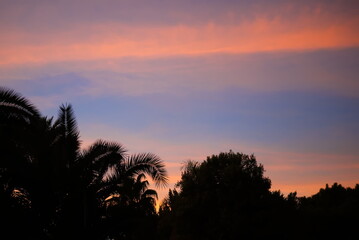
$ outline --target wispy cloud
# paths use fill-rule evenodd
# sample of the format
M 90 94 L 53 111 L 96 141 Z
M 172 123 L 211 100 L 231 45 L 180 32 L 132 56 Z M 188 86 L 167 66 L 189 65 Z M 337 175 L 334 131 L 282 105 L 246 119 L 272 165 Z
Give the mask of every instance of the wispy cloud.
M 91 60 L 129 57 L 150 57 L 188 55 L 198 55 L 212 53 L 247 53 L 281 51 L 292 50 L 296 51 L 329 48 L 338 48 L 359 46 L 359 34 L 356 27 L 359 23 L 359 17 L 354 14 L 339 14 L 319 4 L 314 11 L 297 4 L 284 4 L 278 6 L 277 10 L 271 8 L 265 12 L 261 9 L 257 9 L 257 13 L 250 17 L 240 18 L 237 14 L 236 9 L 218 12 L 226 16 L 214 20 L 208 19 L 195 25 L 180 21 L 174 22 L 169 25 L 156 22 L 150 25 L 145 24 L 145 19 L 135 24 L 121 20 L 105 21 L 99 17 L 98 22 L 82 22 L 57 29 L 56 33 L 44 31 L 40 34 L 17 26 L 7 26 L 1 35 L 0 65 L 30 63 L 42 63 L 81 60 Z M 36 20 L 36 14 L 45 18 L 51 18 L 50 14 L 43 15 L 43 11 L 56 11 L 50 7 L 41 11 L 33 11 Z M 288 18 L 288 12 L 295 12 L 294 17 Z M 55 19 L 59 22 L 68 20 L 65 19 Z M 187 15 L 183 12 L 179 12 L 183 17 Z
M 47 84 L 65 76 L 72 75 L 67 78 L 82 90 L 77 89 L 77 94 L 81 94 L 93 96 L 110 95 L 118 95 L 139 96 L 151 94 L 160 94 L 170 92 L 175 95 L 190 95 L 196 92 L 211 92 L 220 91 L 230 88 L 237 88 L 253 92 L 304 91 L 319 92 L 346 96 L 357 97 L 359 92 L 358 69 L 355 64 L 358 60 L 358 48 L 337 50 L 327 50 L 304 52 L 241 54 L 212 54 L 193 57 L 183 56 L 179 57 L 107 59 L 102 61 L 75 61 L 59 63 L 48 63 L 44 65 L 29 64 L 24 66 L 10 67 L 0 66 L 0 81 L 6 85 L 15 85 L 20 81 L 28 81 L 37 82 L 46 77 Z
M 139 57 L 151 57 L 185 55 L 198 55 L 212 53 L 248 53 L 295 50 L 305 50 L 352 47 L 359 45 L 359 34 L 352 31 L 359 23 L 359 18 L 337 26 L 328 26 L 322 29 L 313 29 L 309 27 L 292 32 L 286 31 L 289 26 L 282 26 L 282 23 L 272 22 L 265 20 L 258 20 L 252 23 L 247 23 L 242 26 L 224 26 L 213 24 L 209 24 L 202 27 L 178 26 L 170 27 L 129 29 L 119 26 L 109 27 L 109 33 L 113 27 L 123 29 L 121 35 L 109 36 L 95 28 L 88 31 L 102 35 L 101 39 L 90 43 L 84 39 L 78 42 L 66 43 L 65 39 L 58 39 L 59 43 L 45 44 L 38 46 L 26 43 L 12 44 L 13 43 L 4 44 L 0 52 L 1 60 L 0 64 L 5 65 L 27 63 L 31 62 L 38 63 L 78 60 L 90 60 L 126 57 L 130 56 Z

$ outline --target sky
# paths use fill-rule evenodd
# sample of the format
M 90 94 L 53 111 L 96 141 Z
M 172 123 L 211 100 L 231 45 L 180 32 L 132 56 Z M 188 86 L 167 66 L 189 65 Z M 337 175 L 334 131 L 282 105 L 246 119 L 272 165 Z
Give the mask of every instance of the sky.
M 259 163 L 263 164 L 266 176 L 272 180 L 272 190 L 280 190 L 285 194 L 295 191 L 301 196 L 310 196 L 327 184 L 339 183 L 352 188 L 359 179 L 359 1 L 342 0 L 324 1 L 315 0 L 287 1 L 183 0 L 179 1 L 147 0 L 132 1 L 122 0 L 85 1 L 73 0 L 46 1 L 40 0 L 0 0 L 0 85 L 14 89 L 28 98 L 47 116 L 56 116 L 60 103 L 72 103 L 78 121 L 83 149 L 89 146 L 98 138 L 122 143 L 131 153 L 152 152 L 164 159 L 170 178 L 169 189 L 180 179 L 182 164 L 188 160 L 203 161 L 208 156 L 231 150 L 255 155 Z M 158 189 L 160 200 L 168 193 L 167 189 Z

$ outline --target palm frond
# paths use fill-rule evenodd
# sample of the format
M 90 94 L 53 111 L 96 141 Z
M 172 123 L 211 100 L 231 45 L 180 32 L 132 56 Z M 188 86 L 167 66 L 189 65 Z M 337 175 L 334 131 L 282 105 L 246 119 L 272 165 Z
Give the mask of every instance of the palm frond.
M 146 179 L 146 175 L 143 173 L 142 173 L 138 175 L 136 179 L 136 183 L 139 183 L 144 182 L 142 181 Z
M 98 188 L 96 192 L 97 195 L 100 200 L 101 201 L 105 200 L 108 197 L 115 194 L 120 194 L 123 187 L 123 184 L 113 184 L 112 181 L 108 180 L 106 181 L 104 181 L 97 184 Z
M 114 142 L 110 142 L 101 140 L 97 140 L 95 143 L 81 153 L 77 163 L 88 175 L 91 171 L 92 176 L 93 174 L 92 178 L 96 178 L 98 182 L 102 181 L 108 172 L 112 169 L 114 165 L 120 163 L 125 158 L 126 154 L 126 149 L 120 144 Z
M 98 140 L 87 149 L 83 150 L 81 154 L 81 158 L 84 160 L 87 160 L 86 164 L 95 164 L 100 163 L 106 165 L 113 165 L 119 161 L 121 161 L 126 155 L 127 150 L 120 144 L 119 143 L 106 141 L 99 139 L 101 140 Z M 107 157 L 110 156 L 112 157 Z M 103 161 L 106 160 L 108 161 Z
M 41 116 L 39 111 L 30 101 L 23 97 L 18 93 L 13 90 L 5 88 L 6 87 L 0 87 L 0 106 L 1 112 L 7 114 L 11 114 L 15 117 L 24 119 L 28 121 L 33 118 L 37 118 Z
M 57 121 L 59 125 L 62 129 L 64 136 L 74 136 L 78 137 L 79 135 L 79 133 L 78 128 L 73 109 L 71 105 L 72 104 L 62 104 L 59 109 L 58 115 L 58 119 Z
M 166 172 L 165 166 L 163 162 L 157 155 L 150 153 L 142 153 L 133 155 L 129 156 L 124 163 L 124 168 L 126 175 L 130 177 L 134 177 L 142 173 L 150 175 L 157 187 L 164 187 L 167 185 L 168 181 L 167 170 Z
M 146 198 L 151 197 L 156 198 L 154 199 L 158 200 L 158 195 L 156 191 L 152 189 L 147 189 L 142 195 L 142 197 Z
M 56 141 L 63 141 L 63 144 L 65 144 L 67 148 L 71 148 L 71 151 L 74 152 L 78 153 L 80 147 L 79 132 L 76 120 L 73 109 L 71 105 L 72 104 L 64 104 L 59 107 L 58 117 L 54 124 L 54 129 L 57 133 L 57 136 Z
M 138 193 L 138 198 L 140 198 L 143 193 L 147 190 L 149 185 L 149 181 L 145 180 L 140 180 L 137 178 L 138 179 L 134 182 L 133 186 L 133 190 Z M 144 174 L 139 174 L 142 175 Z

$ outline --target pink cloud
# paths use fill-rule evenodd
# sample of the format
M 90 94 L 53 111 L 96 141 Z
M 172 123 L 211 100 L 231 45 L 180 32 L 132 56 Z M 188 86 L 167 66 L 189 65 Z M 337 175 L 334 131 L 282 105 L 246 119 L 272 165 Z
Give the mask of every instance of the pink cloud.
M 142 26 L 138 25 L 127 25 L 123 23 L 99 23 L 76 25 L 69 29 L 62 29 L 57 32 L 52 32 L 48 34 L 34 35 L 30 32 L 23 32 L 17 29 L 8 29 L 1 34 L 2 39 L 0 54 L 0 65 L 30 63 L 43 63 L 63 61 L 107 59 L 112 58 L 119 58 L 131 56 L 138 57 L 150 57 L 188 55 L 198 55 L 212 53 L 245 53 L 281 51 L 292 50 L 297 51 L 328 48 L 338 48 L 359 46 L 359 32 L 355 30 L 359 23 L 359 16 L 340 16 L 324 14 L 314 14 L 303 11 L 300 16 L 289 20 L 281 16 L 269 18 L 263 13 L 255 18 L 235 23 L 208 22 L 200 25 L 187 25 L 183 24 Z

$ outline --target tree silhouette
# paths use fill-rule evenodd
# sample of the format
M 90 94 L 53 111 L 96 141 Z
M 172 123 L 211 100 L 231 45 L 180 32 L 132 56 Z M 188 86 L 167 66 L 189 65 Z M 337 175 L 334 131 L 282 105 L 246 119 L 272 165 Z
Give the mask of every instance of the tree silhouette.
M 159 227 L 163 239 L 260 239 L 272 237 L 282 238 L 286 233 L 276 225 L 283 224 L 284 213 L 295 209 L 284 204 L 286 200 L 279 192 L 270 192 L 271 181 L 263 176 L 264 170 L 262 165 L 258 164 L 254 156 L 230 151 L 209 157 L 203 163 L 187 162 L 182 171 L 182 178 L 178 183 L 179 193 L 175 190 L 169 192 L 169 196 L 165 200 L 160 209 L 161 222 Z
M 138 174 L 137 179 L 129 178 L 125 180 L 126 184 L 116 184 L 116 186 L 111 184 L 110 187 L 113 188 L 111 197 L 106 199 L 106 210 L 109 214 L 105 224 L 111 228 L 108 231 L 110 239 L 155 239 L 157 218 L 155 208 L 157 196 L 156 190 L 148 189 L 148 182 L 145 178 L 145 174 Z
M 167 174 L 161 159 L 153 154 L 147 153 L 128 156 L 125 149 L 120 144 L 99 140 L 85 150 L 80 149 L 79 133 L 73 110 L 71 105 L 61 105 L 57 119 L 42 117 L 38 110 L 26 99 L 12 90 L 0 87 L 0 132 L 1 136 L 0 149 L 0 184 L 1 224 L 10 234 L 15 233 L 18 228 L 28 229 L 27 233 L 15 235 L 13 237 L 32 239 L 51 239 L 78 238 L 99 239 L 107 237 L 103 223 L 109 216 L 106 207 L 106 199 L 117 194 L 119 189 L 126 189 L 137 190 L 141 196 L 146 196 L 132 203 L 139 206 L 155 195 L 155 191 L 147 189 L 146 182 L 142 181 L 145 175 L 149 175 L 158 186 L 165 186 L 167 182 Z M 128 195 L 137 196 L 134 192 L 128 191 Z M 138 208 L 144 212 L 148 213 L 148 209 Z M 153 207 L 155 201 L 147 201 Z M 138 188 L 141 183 L 143 188 Z
M 46 127 L 47 123 L 46 119 L 41 118 L 38 110 L 26 99 L 19 94 L 12 90 L 4 88 L 0 88 L 0 185 L 0 210 L 1 226 L 5 235 L 8 234 L 16 233 L 19 238 L 29 235 L 37 236 L 40 240 L 42 236 L 41 231 L 36 231 L 41 228 L 38 215 L 34 210 L 29 208 L 29 205 L 33 205 L 33 202 L 30 198 L 31 191 L 28 187 L 36 184 L 33 178 L 34 174 L 34 165 L 38 165 L 38 157 L 42 154 L 38 151 L 40 137 L 36 133 L 43 134 L 42 127 Z M 25 231 L 17 231 L 17 227 L 22 229 Z
M 345 188 L 337 182 L 322 189 L 311 197 L 297 197 L 296 191 L 285 197 L 280 191 L 270 191 L 271 183 L 270 179 L 264 176 L 264 169 L 254 156 L 230 151 L 209 157 L 201 163 L 189 161 L 183 166 L 181 179 L 173 190 L 169 190 L 168 197 L 161 203 L 159 215 L 155 211 L 157 192 L 149 187 L 148 177 L 159 187 L 166 186 L 168 179 L 163 162 L 156 154 L 144 153 L 130 155 L 120 143 L 98 140 L 86 149 L 81 149 L 79 133 L 73 108 L 70 104 L 61 105 L 56 119 L 42 116 L 37 108 L 28 100 L 14 91 L 6 88 L 0 88 L 0 234 L 15 239 L 147 239 L 216 239 L 358 239 L 357 223 L 359 222 L 359 184 L 352 188 Z
M 357 230 L 357 225 L 359 221 L 359 183 L 353 188 L 345 188 L 341 185 L 335 182 L 330 188 L 327 183 L 325 188 L 320 189 L 318 193 L 310 197 L 305 197 L 299 198 L 298 217 L 296 225 L 300 226 L 301 230 L 297 236 L 297 239 L 301 239 L 305 236 L 310 236 L 310 239 L 319 239 L 323 238 L 330 239 L 355 239 L 359 238 L 359 234 Z
M 270 191 L 270 180 L 263 176 L 263 166 L 257 163 L 255 157 L 230 151 L 211 156 L 201 163 L 190 161 L 184 165 L 181 179 L 177 185 L 177 189 L 169 190 L 168 195 L 161 204 L 159 213 L 158 238 L 166 239 L 280 239 L 357 239 L 359 236 L 356 225 L 359 221 L 359 183 L 354 189 L 346 188 L 336 183 L 331 187 L 327 186 L 311 197 L 297 197 L 296 192 L 283 196 L 280 191 Z

